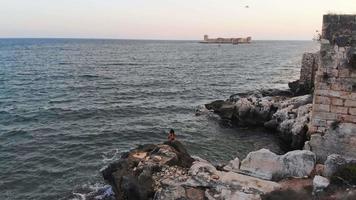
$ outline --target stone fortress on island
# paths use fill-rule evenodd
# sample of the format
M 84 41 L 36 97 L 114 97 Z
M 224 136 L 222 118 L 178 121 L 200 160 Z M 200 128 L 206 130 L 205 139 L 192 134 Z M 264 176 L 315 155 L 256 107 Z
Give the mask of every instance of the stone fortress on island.
M 237 44 L 250 43 L 252 39 L 250 36 L 245 38 L 209 38 L 208 35 L 204 35 L 204 40 L 199 42 L 200 43 L 204 43 L 209 44 L 213 43 L 222 44 Z

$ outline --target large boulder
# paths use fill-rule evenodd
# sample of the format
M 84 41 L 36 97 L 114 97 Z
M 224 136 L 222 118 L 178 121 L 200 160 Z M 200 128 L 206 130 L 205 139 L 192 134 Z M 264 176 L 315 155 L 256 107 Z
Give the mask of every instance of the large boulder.
M 249 153 L 245 159 L 241 163 L 240 171 L 249 175 L 268 180 L 277 180 L 290 177 L 302 177 L 309 176 L 314 168 L 316 160 L 315 154 L 309 151 L 303 150 L 298 150 L 292 151 L 280 156 L 266 149 L 262 149 L 257 151 Z
M 240 199 L 240 197 L 243 199 L 260 199 L 259 195 L 267 193 L 282 188 L 277 182 L 268 181 L 253 177 L 233 172 L 229 172 L 221 171 L 217 170 L 214 166 L 209 163 L 203 162 L 195 162 L 192 166 L 189 171 L 190 178 L 184 183 L 182 183 L 185 187 L 204 188 L 208 188 L 205 192 L 205 196 L 209 199 Z
M 279 162 L 280 162 L 282 166 L 282 170 L 276 174 L 276 178 L 281 177 L 279 178 L 296 177 L 305 177 L 310 175 L 313 170 L 316 163 L 316 157 L 314 153 L 310 151 L 304 150 L 295 150 L 287 153 L 279 157 Z
M 250 152 L 244 160 L 242 160 L 241 164 L 240 169 L 242 172 L 252 176 L 268 180 L 272 180 L 273 176 L 278 172 L 282 170 L 281 166 L 279 162 L 279 156 L 267 149 L 260 149 L 260 150 L 252 152 Z
M 342 155 L 347 158 L 356 158 L 356 124 L 350 123 L 339 123 L 334 126 L 329 128 L 327 132 L 323 135 L 317 134 L 312 134 L 310 140 L 309 145 L 311 149 L 317 156 L 318 162 L 323 163 L 327 159 L 328 155 L 334 154 L 338 154 Z

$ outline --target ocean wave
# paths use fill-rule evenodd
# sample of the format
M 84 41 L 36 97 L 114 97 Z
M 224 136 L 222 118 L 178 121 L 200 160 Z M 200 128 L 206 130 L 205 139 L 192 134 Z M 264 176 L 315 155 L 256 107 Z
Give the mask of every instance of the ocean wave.
M 106 164 L 107 164 L 113 161 L 118 159 L 121 154 L 119 150 L 120 149 L 113 149 L 113 150 L 106 152 L 105 152 L 101 155 L 102 159 L 102 162 Z
M 114 199 L 114 193 L 111 187 L 111 186 L 98 183 L 91 185 L 85 184 L 74 190 L 71 197 L 68 198 L 71 200 L 99 200 L 110 199 Z
M 97 75 L 85 74 L 86 75 L 81 75 L 78 77 L 85 78 L 97 78 L 101 77 Z
M 59 62 L 58 65 L 72 65 L 76 63 L 68 62 Z
M 109 66 L 142 66 L 145 64 L 137 63 L 103 63 L 98 65 Z

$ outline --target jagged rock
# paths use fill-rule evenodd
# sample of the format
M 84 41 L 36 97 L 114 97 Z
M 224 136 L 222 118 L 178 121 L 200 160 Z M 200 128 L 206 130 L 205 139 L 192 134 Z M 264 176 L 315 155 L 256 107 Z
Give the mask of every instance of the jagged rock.
M 310 141 L 307 141 L 304 143 L 303 150 L 305 150 L 311 151 Z
M 129 152 L 123 154 L 120 160 L 109 165 L 109 166 L 102 170 L 103 177 L 112 187 L 117 199 L 126 199 L 130 200 L 133 199 L 144 200 L 152 198 L 156 192 L 158 183 L 157 182 L 158 176 L 166 175 L 178 180 L 182 180 L 177 178 L 177 174 L 180 174 L 180 178 L 184 178 L 183 172 L 179 168 L 189 168 L 192 164 L 194 160 L 188 153 L 182 144 L 178 140 L 157 145 L 143 145 Z M 170 185 L 167 190 L 172 186 Z
M 316 71 L 318 67 L 319 63 L 319 58 L 320 52 L 315 52 L 317 53 L 305 53 L 303 54 L 300 78 L 299 80 L 288 83 L 288 86 L 295 96 L 296 95 L 310 94 L 312 90 L 313 89 Z
M 230 120 L 231 124 L 239 126 L 264 126 L 267 128 L 278 131 L 278 135 L 290 149 L 301 149 L 303 146 L 306 139 L 306 134 L 308 130 L 307 124 L 309 123 L 312 104 L 312 99 L 311 95 L 307 95 L 288 98 L 284 96 L 265 96 L 260 93 L 255 94 L 251 94 L 235 95 L 232 99 L 225 101 L 219 100 L 206 105 L 206 109 L 211 109 L 224 120 Z
M 215 167 L 211 164 L 206 162 L 194 162 L 192 166 L 189 170 L 189 174 L 191 178 L 189 180 L 188 179 L 186 184 L 193 187 L 214 187 L 216 184 L 217 180 L 212 178 L 213 175 L 217 175 L 219 173 L 218 172 Z
M 206 104 L 205 103 L 205 107 L 209 110 L 217 111 L 218 110 L 224 105 L 227 103 L 226 101 L 222 100 L 217 100 L 210 103 Z
M 354 139 L 356 136 L 356 124 L 350 123 L 339 123 L 336 127 L 328 129 L 328 131 L 322 136 L 319 134 L 311 134 L 311 138 L 309 143 L 312 150 L 317 156 L 318 162 L 322 163 L 326 160 L 328 155 L 335 154 L 339 154 L 349 158 L 356 158 L 356 140 Z
M 177 151 L 175 152 L 178 158 L 177 163 L 170 163 L 172 164 L 179 165 L 177 166 L 185 167 L 189 168 L 191 166 L 194 161 L 194 159 L 189 155 L 187 151 L 183 145 L 183 144 L 176 140 L 172 141 L 168 141 L 163 143 L 172 147 Z
M 240 165 L 240 161 L 238 157 L 237 157 L 233 160 L 229 161 L 229 163 L 225 166 L 222 168 L 227 171 L 231 171 L 238 172 L 239 170 Z
M 160 191 L 155 194 L 154 199 L 155 200 L 173 200 L 182 199 L 186 199 L 186 193 L 185 188 L 179 185 L 172 185 L 167 187 L 166 187 Z
M 316 175 L 313 180 L 313 192 L 320 192 L 322 191 L 329 186 L 330 182 L 327 178 L 317 175 Z
M 328 156 L 326 162 L 325 160 L 324 166 L 325 166 L 323 175 L 327 177 L 329 177 L 333 175 L 334 173 L 347 164 L 347 162 L 345 158 L 340 155 L 336 154 L 332 154 Z
M 316 161 L 315 154 L 309 151 L 303 150 L 297 150 L 289 152 L 285 155 L 279 156 L 272 152 L 267 149 L 262 149 L 257 151 L 249 153 L 245 159 L 241 163 L 240 170 L 245 173 L 256 177 L 268 180 L 285 178 L 292 177 L 300 177 L 309 176 L 313 169 Z

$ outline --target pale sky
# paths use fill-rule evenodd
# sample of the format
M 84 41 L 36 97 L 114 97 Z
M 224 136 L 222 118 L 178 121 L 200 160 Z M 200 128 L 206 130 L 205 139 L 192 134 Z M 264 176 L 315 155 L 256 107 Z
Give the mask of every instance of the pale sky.
M 317 29 L 321 30 L 322 15 L 329 12 L 347 14 L 356 14 L 356 0 L 0 0 L 0 37 L 45 37 L 68 38 L 105 38 L 138 39 L 202 39 L 203 35 L 207 34 L 211 37 L 238 37 L 251 36 L 255 39 L 311 40 Z M 245 8 L 246 4 L 250 8 Z

